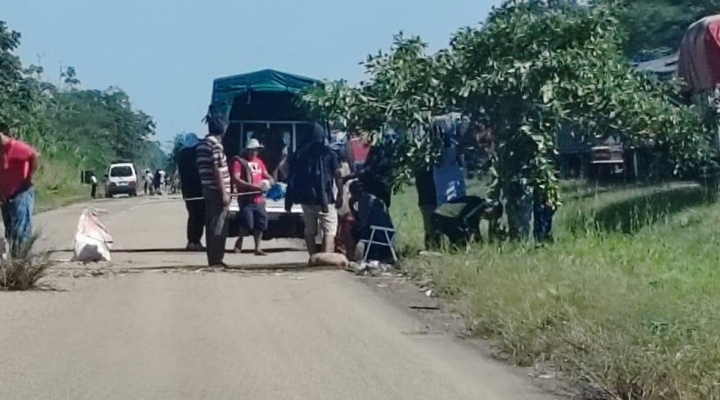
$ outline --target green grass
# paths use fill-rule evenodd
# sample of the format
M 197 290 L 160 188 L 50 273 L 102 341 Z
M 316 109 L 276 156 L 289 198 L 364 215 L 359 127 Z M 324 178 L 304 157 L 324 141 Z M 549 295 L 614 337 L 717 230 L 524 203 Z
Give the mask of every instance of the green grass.
M 565 203 L 556 217 L 555 243 L 541 247 L 526 245 L 478 246 L 465 253 L 429 259 L 407 258 L 404 263 L 414 273 L 433 280 L 440 295 L 453 299 L 467 318 L 475 334 L 494 340 L 511 361 L 521 365 L 549 362 L 576 378 L 601 386 L 608 395 L 624 399 L 720 399 L 720 226 L 720 207 L 702 188 L 686 184 L 634 187 L 591 187 L 572 182 L 562 185 Z M 399 229 L 399 247 L 409 255 L 422 244 L 422 223 L 418 212 L 411 211 L 414 196 L 410 191 L 397 196 L 392 210 Z
M 64 206 L 89 197 L 89 187 L 80 183 L 80 169 L 70 157 L 55 156 L 51 158 L 41 158 L 39 168 L 34 181 L 36 192 L 36 210 L 40 212 Z

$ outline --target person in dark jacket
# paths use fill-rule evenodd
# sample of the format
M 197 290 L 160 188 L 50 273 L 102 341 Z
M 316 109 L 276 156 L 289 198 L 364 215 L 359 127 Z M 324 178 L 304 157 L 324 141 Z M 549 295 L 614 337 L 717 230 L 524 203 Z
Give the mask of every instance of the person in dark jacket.
M 185 201 L 188 214 L 187 229 L 187 245 L 186 249 L 189 251 L 204 251 L 205 249 L 201 243 L 204 230 L 205 220 L 205 203 L 203 200 L 202 186 L 198 169 L 196 163 L 196 147 L 200 142 L 198 138 L 195 134 L 188 134 L 185 139 L 184 147 L 178 154 L 176 162 L 180 179 L 181 192 Z
M 310 255 L 317 253 L 315 238 L 320 231 L 323 235 L 323 241 L 322 252 L 330 253 L 334 251 L 336 234 L 338 229 L 338 216 L 337 209 L 342 207 L 342 196 L 336 196 L 336 189 L 343 187 L 341 168 L 335 153 L 326 143 L 327 133 L 321 125 L 315 124 L 311 138 L 290 160 L 290 175 L 286 197 L 286 210 L 290 212 L 293 204 L 302 204 L 305 227 L 305 240 Z
M 369 240 L 380 242 L 390 239 L 390 243 L 386 243 L 392 246 L 392 240 L 394 233 L 389 234 L 389 238 L 385 238 L 383 233 L 376 231 L 374 237 L 372 227 L 388 228 L 394 230 L 394 226 L 388 209 L 383 200 L 371 193 L 366 191 L 362 181 L 354 181 L 350 186 L 350 208 L 354 218 L 354 223 L 351 229 L 351 234 L 353 241 L 353 247 L 363 240 Z M 385 261 L 393 259 L 393 254 L 388 246 L 373 246 L 368 254 L 368 259 L 372 260 Z M 353 248 L 352 252 L 353 256 L 355 252 Z

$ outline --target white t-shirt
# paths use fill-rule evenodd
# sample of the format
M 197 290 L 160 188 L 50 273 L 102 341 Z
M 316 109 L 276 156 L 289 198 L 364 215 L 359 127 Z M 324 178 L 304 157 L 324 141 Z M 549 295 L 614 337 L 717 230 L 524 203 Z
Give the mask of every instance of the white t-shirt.
M 97 179 L 94 175 L 92 176 L 91 177 L 91 183 L 93 184 L 97 184 Z

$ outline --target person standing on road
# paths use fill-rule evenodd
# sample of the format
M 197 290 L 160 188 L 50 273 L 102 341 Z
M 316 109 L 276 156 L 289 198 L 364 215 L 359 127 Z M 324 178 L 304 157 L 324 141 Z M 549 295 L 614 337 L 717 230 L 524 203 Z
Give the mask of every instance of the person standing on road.
M 205 226 L 205 203 L 203 197 L 203 189 L 201 180 L 196 161 L 197 159 L 197 147 L 201 142 L 195 134 L 190 133 L 186 135 L 183 150 L 182 148 L 178 154 L 176 162 L 181 183 L 180 186 L 188 214 L 187 227 L 187 243 L 186 250 L 191 251 L 204 251 L 205 247 L 201 243 L 202 238 Z
M 98 182 L 96 177 L 94 173 L 92 173 L 90 177 L 91 183 L 91 196 L 94 200 L 96 198 Z
M 156 169 L 156 170 L 153 176 L 152 188 L 154 188 L 152 190 L 154 194 L 162 194 L 161 191 L 161 181 L 162 177 L 159 169 Z
M 149 190 L 152 195 L 153 175 L 149 169 L 146 169 L 144 175 L 144 191 L 145 195 L 147 195 Z
M 205 200 L 206 224 L 206 249 L 209 266 L 226 267 L 223 261 L 228 233 L 228 220 L 230 200 L 230 175 L 227 160 L 222 142 L 228 125 L 227 120 L 219 115 L 216 109 L 211 106 L 204 120 L 208 126 L 208 134 L 197 147 L 197 165 L 203 189 L 203 196 Z
M 342 201 L 342 207 L 337 209 L 339 225 L 336 240 L 336 252 L 343 254 L 349 257 L 353 256 L 349 252 L 352 247 L 352 241 L 350 229 L 354 220 L 349 203 L 350 196 L 349 187 L 349 183 L 345 183 L 342 188 L 337 188 L 336 195 L 342 197 L 337 201 Z M 341 176 L 344 177 L 351 175 L 351 168 L 346 155 L 337 144 L 331 147 L 336 154 L 341 167 Z
M 322 252 L 329 253 L 334 252 L 335 236 L 338 230 L 338 218 L 337 209 L 342 208 L 342 196 L 335 196 L 335 188 L 343 188 L 341 168 L 334 151 L 326 143 L 327 134 L 325 130 L 320 124 L 315 124 L 310 141 L 302 147 L 290 162 L 290 177 L 286 197 L 286 211 L 290 212 L 294 204 L 302 204 L 305 227 L 305 240 L 310 256 L 318 252 L 315 240 L 319 228 L 323 235 Z
M 11 254 L 14 256 L 27 249 L 32 239 L 32 217 L 35 201 L 35 193 L 32 181 L 38 166 L 38 153 L 33 147 L 17 139 L 12 138 L 9 126 L 0 122 L 0 207 L 5 228 L 5 237 L 10 244 Z
M 267 229 L 268 220 L 265 202 L 261 185 L 263 180 L 268 180 L 271 186 L 274 181 L 262 159 L 259 158 L 259 153 L 263 146 L 257 139 L 251 139 L 246 148 L 244 159 L 237 157 L 233 160 L 231 167 L 232 180 L 241 195 L 238 199 L 240 207 L 240 219 L 241 229 L 234 250 L 239 254 L 242 250 L 243 239 L 246 234 L 253 233 L 255 247 L 255 255 L 260 256 L 266 255 L 261 248 L 263 234 Z

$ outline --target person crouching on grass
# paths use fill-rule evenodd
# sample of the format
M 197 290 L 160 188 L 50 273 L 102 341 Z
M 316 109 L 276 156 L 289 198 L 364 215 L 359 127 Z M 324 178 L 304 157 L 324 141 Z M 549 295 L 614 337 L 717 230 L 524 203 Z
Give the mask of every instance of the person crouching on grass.
M 231 173 L 232 181 L 240 195 L 238 199 L 240 209 L 239 214 L 241 229 L 234 249 L 236 253 L 242 252 L 243 237 L 249 233 L 253 234 L 255 247 L 254 255 L 261 256 L 267 255 L 261 250 L 262 236 L 267 229 L 268 220 L 265 202 L 265 198 L 262 193 L 261 184 L 263 180 L 268 180 L 271 186 L 274 181 L 258 153 L 264 148 L 257 139 L 250 139 L 244 154 L 245 158 L 235 157 L 231 165 Z
M 5 238 L 10 244 L 10 256 L 16 256 L 27 249 L 32 239 L 32 217 L 35 201 L 35 193 L 32 181 L 38 166 L 38 153 L 34 148 L 20 140 L 12 138 L 8 124 L 0 123 L 0 206 L 5 229 Z

